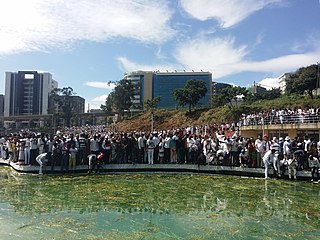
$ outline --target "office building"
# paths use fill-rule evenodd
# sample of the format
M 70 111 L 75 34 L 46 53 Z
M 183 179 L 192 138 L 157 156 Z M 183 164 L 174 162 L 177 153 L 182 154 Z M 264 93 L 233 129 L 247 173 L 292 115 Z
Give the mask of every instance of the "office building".
M 63 112 L 63 110 L 62 106 L 59 105 L 59 103 L 60 102 L 67 103 L 63 105 L 69 105 L 72 110 L 72 113 L 75 114 L 81 114 L 85 112 L 85 99 L 79 96 L 71 95 L 73 96 L 59 96 L 59 101 L 53 101 L 53 99 L 50 100 L 50 105 L 54 107 L 52 111 L 48 111 L 51 113 L 59 113 Z
M 48 114 L 49 104 L 49 98 L 50 94 L 53 89 L 58 87 L 58 82 L 52 79 L 52 74 L 46 72 L 40 73 L 36 71 L 19 71 L 17 72 L 6 72 L 5 77 L 5 90 L 4 113 L 5 117 L 13 116 L 28 115 L 44 115 Z
M 282 94 L 285 94 L 287 81 L 289 77 L 290 78 L 293 74 L 294 73 L 286 73 L 282 74 L 278 79 L 279 79 L 279 86 Z
M 197 107 L 210 107 L 211 103 L 212 93 L 212 74 L 209 72 L 163 72 L 155 71 L 157 72 L 147 71 L 138 71 L 136 72 L 132 72 L 125 75 L 124 79 L 130 80 L 134 86 L 134 91 L 133 105 L 132 109 L 143 109 L 143 105 L 144 101 L 158 97 L 162 100 L 158 103 L 158 108 L 168 109 L 179 108 L 178 103 L 174 99 L 173 93 L 175 89 L 184 88 L 188 80 L 194 79 L 203 80 L 207 88 L 207 92 L 205 96 L 201 99 L 197 105 Z
M 4 96 L 2 93 L 0 96 L 0 116 L 3 116 L 4 114 Z

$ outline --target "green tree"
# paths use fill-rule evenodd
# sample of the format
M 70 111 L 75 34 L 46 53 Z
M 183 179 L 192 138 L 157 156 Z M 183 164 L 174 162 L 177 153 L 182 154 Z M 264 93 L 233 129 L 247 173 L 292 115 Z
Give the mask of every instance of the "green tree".
M 75 114 L 77 107 L 74 101 L 72 101 L 72 96 L 76 94 L 71 87 L 65 87 L 63 88 L 56 88 L 52 90 L 50 94 L 51 100 L 53 100 L 53 108 L 49 109 L 49 112 L 53 114 L 57 117 L 64 119 L 65 123 L 65 125 L 69 127 L 71 124 L 71 120 L 75 115 Z
M 271 88 L 273 89 L 262 92 L 256 93 L 254 94 L 250 92 L 249 91 L 247 95 L 245 98 L 245 102 L 246 104 L 250 104 L 256 101 L 263 100 L 270 100 L 279 98 L 281 96 L 281 92 L 280 88 Z
M 144 102 L 144 106 L 147 111 L 150 111 L 151 117 L 151 132 L 153 132 L 154 124 L 154 111 L 157 107 L 158 103 L 161 101 L 161 97 L 158 96 L 158 97 L 152 99 L 148 99 Z
M 313 99 L 313 95 L 312 91 L 318 87 L 317 84 L 319 66 L 315 64 L 307 67 L 303 67 L 298 69 L 295 73 L 289 76 L 286 80 L 286 94 L 290 94 L 294 93 L 301 94 L 307 93 Z
M 192 79 L 188 80 L 184 88 L 176 89 L 174 90 L 173 94 L 174 98 L 178 103 L 179 105 L 184 107 L 184 106 L 188 105 L 189 112 L 191 112 L 192 107 L 193 107 L 198 103 L 201 98 L 205 96 L 207 92 L 207 88 L 204 82 L 204 81 L 197 79 Z
M 105 101 L 105 105 L 103 105 L 102 103 L 100 107 L 102 111 L 108 114 L 111 114 L 113 109 L 112 110 L 113 102 L 113 98 L 114 92 L 111 92 L 107 97 Z
M 132 106 L 132 99 L 134 95 L 134 87 L 131 82 L 131 81 L 124 79 L 121 80 L 117 82 L 109 82 L 109 84 L 113 83 L 116 85 L 114 89 L 108 96 L 105 102 L 105 104 L 100 106 L 101 109 L 107 112 L 108 110 L 109 112 L 113 111 L 117 112 L 120 119 L 124 116 L 125 110 L 129 111 L 131 106 Z
M 214 107 L 218 107 L 220 106 L 227 105 L 229 109 L 229 110 L 225 116 L 225 120 L 227 121 L 231 121 L 236 122 L 238 121 L 241 114 L 242 114 L 243 108 L 242 106 L 238 106 L 238 102 L 239 96 L 243 96 L 244 100 L 248 95 L 249 93 L 247 89 L 243 87 L 237 86 L 228 86 L 221 89 L 220 89 L 219 93 L 214 95 L 212 99 L 212 103 Z
M 246 90 L 246 88 L 238 86 L 231 86 L 221 89 L 219 94 L 215 94 L 212 99 L 213 106 L 217 107 L 223 105 L 228 105 L 231 109 L 233 106 L 237 106 L 238 102 L 238 96 L 243 95 L 245 99 L 246 98 L 248 94 L 248 90 Z
M 145 109 L 148 110 L 152 110 L 156 109 L 158 104 L 161 100 L 161 97 L 158 96 L 158 97 L 151 99 L 147 99 L 144 103 Z

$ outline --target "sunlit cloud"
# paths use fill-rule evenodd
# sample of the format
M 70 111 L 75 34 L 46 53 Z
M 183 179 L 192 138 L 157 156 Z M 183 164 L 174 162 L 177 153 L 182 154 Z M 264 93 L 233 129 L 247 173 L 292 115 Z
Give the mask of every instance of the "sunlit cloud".
M 236 64 L 242 61 L 247 54 L 247 47 L 244 45 L 237 48 L 234 43 L 234 39 L 230 38 L 223 39 L 221 38 L 212 39 L 200 38 L 195 40 L 189 41 L 184 43 L 179 46 L 176 52 L 176 58 L 179 63 L 187 69 L 193 69 L 198 70 L 200 69 L 212 71 L 214 76 L 217 78 L 222 77 L 227 75 L 231 72 L 236 70 L 232 67 Z
M 238 72 L 242 71 L 259 72 L 268 72 L 281 74 L 282 73 L 293 71 L 301 67 L 310 65 L 316 63 L 319 58 L 320 54 L 320 49 L 315 50 L 315 51 L 298 54 L 290 54 L 273 58 L 267 60 L 261 61 L 245 61 L 235 66 L 238 70 Z
M 95 81 L 91 82 L 86 82 L 85 85 L 87 86 L 96 88 L 110 90 L 107 92 L 110 92 L 114 89 L 115 85 L 114 83 L 100 82 Z M 101 104 L 105 104 L 105 101 L 108 96 L 108 94 L 104 94 L 100 96 L 98 96 L 88 101 L 88 103 L 90 107 L 90 109 L 100 109 Z
M 245 19 L 252 14 L 266 7 L 284 2 L 287 0 L 247 0 L 243 1 L 235 0 L 223 0 L 225 1 L 217 0 L 180 0 L 183 10 L 187 12 L 191 16 L 199 20 L 204 21 L 210 19 L 216 19 L 219 23 L 220 27 L 224 28 L 228 28 L 233 26 L 237 24 Z
M 96 88 L 111 90 L 113 90 L 115 88 L 115 84 L 114 83 L 102 82 L 92 81 L 94 82 L 86 82 L 85 85 L 88 86 Z
M 199 39 L 182 44 L 177 51 L 176 57 L 179 63 L 189 69 L 196 69 L 203 68 L 206 70 L 212 71 L 214 80 L 215 79 L 242 72 L 261 72 L 277 74 L 295 70 L 302 66 L 313 64 L 319 59 L 320 51 L 319 47 L 311 51 L 298 54 L 289 54 L 268 59 L 260 61 L 249 60 L 247 46 L 235 46 L 233 39 Z M 314 43 L 313 46 L 317 46 Z
M 94 98 L 88 101 L 88 102 L 90 109 L 100 109 L 100 106 L 103 104 L 105 104 L 106 99 L 108 96 L 108 94 L 104 94 L 106 95 L 102 95 Z
M 296 53 L 279 56 L 263 60 L 255 61 L 250 58 L 250 52 L 247 45 L 236 46 L 234 39 L 230 38 L 214 38 L 216 39 L 199 38 L 199 39 L 188 41 L 179 45 L 174 53 L 177 63 L 169 66 L 161 66 L 136 63 L 124 57 L 117 58 L 124 69 L 128 71 L 147 70 L 153 71 L 158 70 L 163 71 L 167 70 L 171 71 L 185 69 L 188 71 L 193 70 L 198 71 L 200 70 L 213 72 L 213 79 L 217 79 L 239 73 L 248 72 L 255 72 L 266 73 L 274 75 L 280 75 L 283 73 L 293 71 L 303 66 L 307 66 L 319 61 L 320 52 L 320 48 L 315 48 L 307 52 L 296 54 Z
M 93 1 L 81 0 L 61 0 L 57 1 L 47 0 L 30 0 L 26 1 L 16 0 L 2 0 L 0 3 L 1 12 L 0 17 L 0 55 L 31 51 L 47 51 L 53 48 L 69 48 L 73 42 L 86 40 L 100 42 L 107 41 L 116 37 L 123 37 L 146 43 L 161 43 L 169 39 L 174 35 L 174 31 L 169 25 L 172 14 L 167 1 L 163 0 L 154 1 L 146 0 L 97 0 Z
M 117 59 L 119 63 L 121 68 L 126 72 L 141 71 L 159 71 L 163 72 L 168 71 L 172 72 L 175 71 L 182 71 L 183 69 L 183 67 L 181 65 L 177 64 L 164 64 L 166 65 L 156 64 L 152 65 L 146 64 L 140 64 L 132 61 L 125 57 L 119 57 Z
M 279 78 L 265 78 L 258 82 L 261 86 L 266 88 L 267 90 L 271 90 L 273 88 L 279 88 L 280 86 L 279 82 Z
M 104 94 L 106 95 L 103 95 L 96 97 L 93 99 L 92 98 L 92 102 L 96 102 L 94 101 L 98 102 L 103 101 L 104 102 L 108 96 L 108 94 Z

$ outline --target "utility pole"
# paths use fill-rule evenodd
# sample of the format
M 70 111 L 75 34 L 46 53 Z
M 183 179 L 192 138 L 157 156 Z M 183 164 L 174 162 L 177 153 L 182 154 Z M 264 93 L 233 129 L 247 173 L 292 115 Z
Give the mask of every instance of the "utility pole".
M 317 62 L 317 87 L 316 92 L 318 96 L 318 90 L 320 87 L 320 62 Z
M 153 133 L 154 127 L 154 110 L 155 109 L 151 108 L 151 135 Z

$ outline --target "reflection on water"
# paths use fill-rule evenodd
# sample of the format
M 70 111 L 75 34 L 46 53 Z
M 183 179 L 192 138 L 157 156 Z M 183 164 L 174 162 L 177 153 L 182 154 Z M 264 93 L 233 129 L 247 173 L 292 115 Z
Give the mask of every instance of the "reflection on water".
M 308 183 L 220 176 L 186 175 L 149 175 L 145 174 L 72 176 L 31 176 L 25 175 L 19 176 L 7 168 L 0 168 L 0 239 L 156 239 L 314 239 L 320 239 L 320 211 L 319 202 L 320 190 L 319 185 Z

